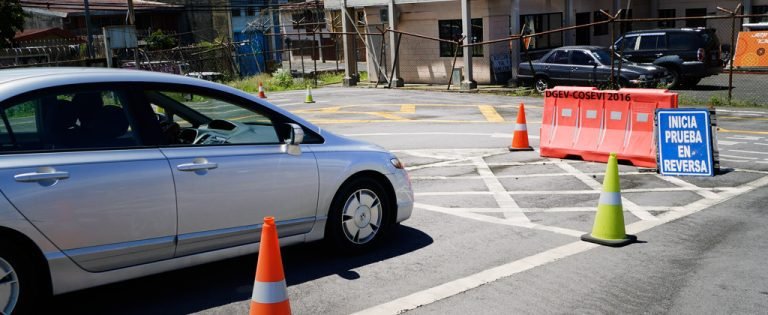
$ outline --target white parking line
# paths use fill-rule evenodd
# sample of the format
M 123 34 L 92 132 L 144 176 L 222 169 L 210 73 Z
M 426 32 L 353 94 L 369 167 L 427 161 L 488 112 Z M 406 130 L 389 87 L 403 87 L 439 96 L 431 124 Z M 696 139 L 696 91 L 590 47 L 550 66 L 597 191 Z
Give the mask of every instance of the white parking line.
M 722 140 L 718 140 L 717 143 L 719 145 L 729 146 L 732 145 L 741 144 L 745 142 L 742 142 L 732 141 Z
M 518 223 L 531 222 L 519 209 L 519 206 L 507 192 L 503 184 L 494 175 L 492 171 L 483 158 L 479 157 L 471 159 L 486 185 L 492 194 L 494 198 L 502 210 L 505 218 Z
M 397 314 L 439 301 L 495 281 L 577 254 L 600 246 L 592 243 L 578 241 L 558 247 L 493 268 L 485 270 L 469 276 L 452 281 L 421 291 L 354 313 L 362 315 Z M 724 202 L 739 195 L 764 186 L 768 183 L 768 176 L 764 176 L 754 181 L 740 186 L 737 190 L 721 193 L 719 199 L 702 199 L 688 206 L 687 211 L 671 211 L 661 215 L 660 220 L 652 221 L 638 221 L 627 226 L 627 233 L 639 233 L 649 229 L 692 214 Z
M 753 154 L 757 154 L 768 155 L 768 152 L 751 151 L 743 150 L 728 150 L 726 151 L 733 152 L 748 153 Z
M 759 158 L 751 157 L 737 156 L 721 154 L 718 156 L 723 157 L 737 159 L 755 160 Z

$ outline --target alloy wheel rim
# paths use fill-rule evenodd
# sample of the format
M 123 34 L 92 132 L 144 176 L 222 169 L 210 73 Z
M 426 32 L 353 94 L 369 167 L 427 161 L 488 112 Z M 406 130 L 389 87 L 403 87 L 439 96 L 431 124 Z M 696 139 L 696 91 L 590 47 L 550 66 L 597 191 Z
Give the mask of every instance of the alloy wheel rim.
M 370 242 L 376 235 L 380 229 L 382 220 L 383 207 L 379 198 L 373 191 L 366 189 L 360 189 L 351 194 L 345 203 L 341 218 L 343 231 L 347 239 L 351 242 L 357 244 L 364 244 Z
M 0 314 L 10 314 L 15 307 L 19 297 L 20 289 L 17 274 L 12 265 L 2 258 L 0 256 Z
M 536 89 L 538 92 L 542 92 L 546 90 L 547 88 L 547 83 L 542 79 L 538 79 L 536 82 Z

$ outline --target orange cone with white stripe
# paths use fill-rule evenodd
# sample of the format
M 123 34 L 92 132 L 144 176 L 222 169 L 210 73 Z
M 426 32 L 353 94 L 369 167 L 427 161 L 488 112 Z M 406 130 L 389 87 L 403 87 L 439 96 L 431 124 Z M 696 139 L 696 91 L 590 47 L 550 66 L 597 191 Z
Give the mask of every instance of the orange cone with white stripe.
M 260 243 L 256 274 L 250 307 L 250 315 L 273 315 L 291 314 L 290 306 L 288 298 L 287 288 L 284 275 L 279 243 L 275 224 L 274 217 L 265 217 L 262 232 Z
M 513 139 L 511 145 L 509 147 L 509 151 L 533 151 L 533 148 L 529 144 L 528 138 L 527 127 L 523 103 L 521 103 L 519 107 L 517 118 L 513 135 Z
M 262 82 L 259 82 L 258 93 L 258 97 L 261 98 L 265 99 L 268 97 L 265 94 Z

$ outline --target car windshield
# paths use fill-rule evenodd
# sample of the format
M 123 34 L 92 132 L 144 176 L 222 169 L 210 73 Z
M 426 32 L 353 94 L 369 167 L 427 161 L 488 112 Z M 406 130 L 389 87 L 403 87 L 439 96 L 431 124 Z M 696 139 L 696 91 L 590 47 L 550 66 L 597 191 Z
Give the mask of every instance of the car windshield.
M 592 50 L 591 53 L 601 64 L 606 65 L 610 65 L 611 61 L 611 54 L 609 50 L 607 49 L 598 49 L 596 50 Z M 618 62 L 620 58 L 616 57 L 614 59 L 614 63 Z M 629 63 L 631 62 L 625 59 L 624 59 L 623 63 Z

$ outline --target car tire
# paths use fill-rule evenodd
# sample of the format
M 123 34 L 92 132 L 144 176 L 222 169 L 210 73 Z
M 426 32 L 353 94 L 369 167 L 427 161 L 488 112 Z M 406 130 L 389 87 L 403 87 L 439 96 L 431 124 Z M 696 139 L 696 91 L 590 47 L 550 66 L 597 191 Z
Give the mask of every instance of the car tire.
M 539 76 L 534 79 L 534 89 L 539 93 L 544 94 L 545 90 L 551 87 L 550 84 L 549 80 L 545 77 L 541 76 Z
M 0 278 L 0 309 L 0 313 L 7 314 L 31 314 L 40 310 L 41 303 L 45 296 L 39 270 L 34 270 L 35 263 L 30 255 L 6 244 L 0 244 Z
M 669 89 L 676 89 L 680 87 L 682 82 L 681 79 L 679 70 L 676 68 L 670 67 L 668 68 L 669 76 L 669 80 L 666 87 Z
M 389 227 L 389 217 L 394 214 L 394 208 L 390 199 L 381 183 L 369 177 L 357 177 L 348 181 L 339 189 L 332 202 L 326 226 L 326 237 L 335 248 L 344 252 L 354 253 L 369 249 L 379 242 L 385 235 Z

